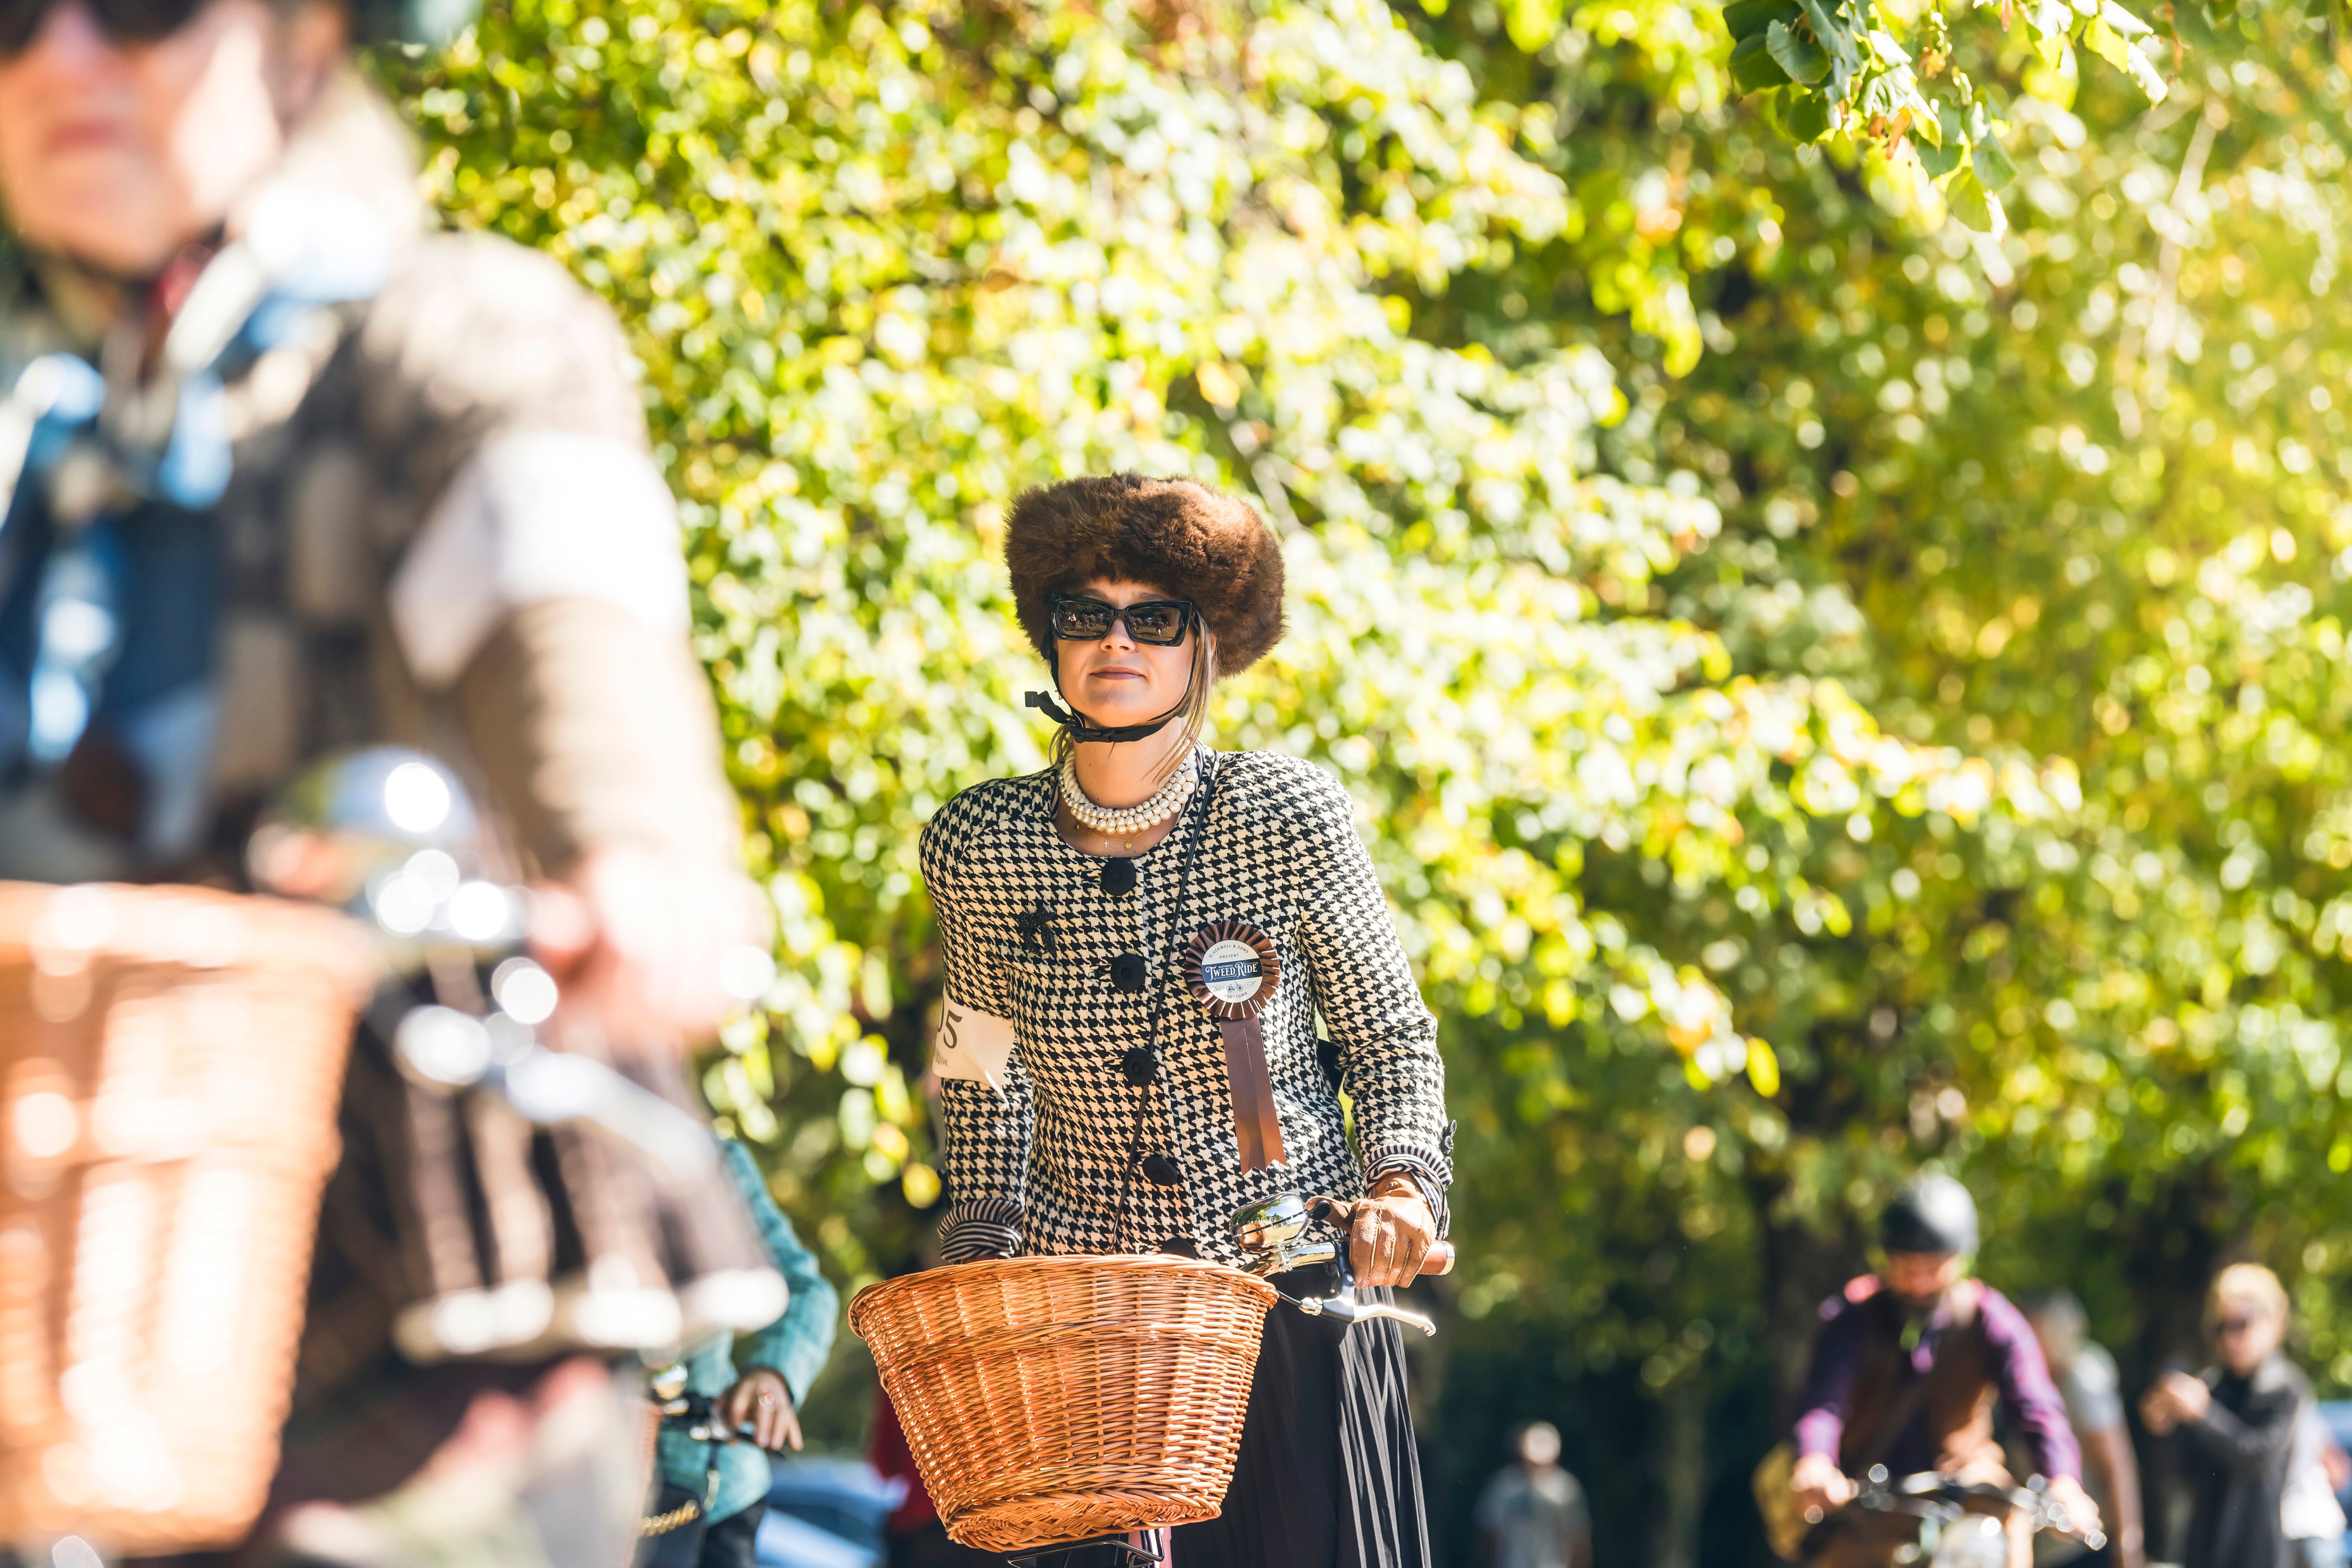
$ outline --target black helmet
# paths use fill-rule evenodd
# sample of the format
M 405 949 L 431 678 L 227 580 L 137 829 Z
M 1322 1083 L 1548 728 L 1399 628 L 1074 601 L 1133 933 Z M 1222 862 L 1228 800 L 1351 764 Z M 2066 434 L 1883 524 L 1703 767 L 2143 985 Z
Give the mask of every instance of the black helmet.
M 1979 1245 L 1978 1210 L 1968 1190 L 1951 1176 L 1932 1173 L 1916 1176 L 1898 1190 L 1884 1210 L 1881 1218 L 1881 1243 L 1888 1253 L 1973 1255 Z

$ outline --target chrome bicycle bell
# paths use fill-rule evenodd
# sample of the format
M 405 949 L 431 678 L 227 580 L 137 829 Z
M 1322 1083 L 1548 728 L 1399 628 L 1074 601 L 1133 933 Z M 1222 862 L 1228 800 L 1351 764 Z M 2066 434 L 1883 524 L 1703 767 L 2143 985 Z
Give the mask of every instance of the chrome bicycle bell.
M 1243 1206 L 1232 1215 L 1231 1233 L 1236 1246 L 1250 1256 L 1249 1271 L 1265 1277 L 1309 1264 L 1336 1260 L 1337 1247 L 1331 1240 L 1303 1241 L 1312 1218 L 1307 1204 L 1296 1193 L 1284 1193 L 1268 1199 Z

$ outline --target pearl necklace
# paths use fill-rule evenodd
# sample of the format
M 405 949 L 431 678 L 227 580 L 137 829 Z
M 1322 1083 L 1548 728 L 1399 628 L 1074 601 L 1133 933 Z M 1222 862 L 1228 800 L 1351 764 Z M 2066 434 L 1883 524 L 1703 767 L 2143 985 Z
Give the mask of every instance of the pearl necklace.
M 1152 796 L 1139 805 L 1123 807 L 1105 807 L 1087 796 L 1078 784 L 1074 759 L 1065 760 L 1058 775 L 1059 790 L 1074 818 L 1083 826 L 1108 837 L 1129 837 L 1169 818 L 1181 809 L 1198 786 L 1197 761 L 1189 755 L 1185 762 Z

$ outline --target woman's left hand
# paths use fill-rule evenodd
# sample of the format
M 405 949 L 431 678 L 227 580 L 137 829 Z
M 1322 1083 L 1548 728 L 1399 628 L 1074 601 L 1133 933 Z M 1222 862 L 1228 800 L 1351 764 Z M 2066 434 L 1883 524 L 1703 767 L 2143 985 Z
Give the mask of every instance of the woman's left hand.
M 1438 1237 L 1434 1215 L 1410 1177 L 1391 1173 L 1373 1184 L 1365 1198 L 1351 1205 L 1349 1259 L 1359 1288 L 1406 1286 L 1418 1278 L 1423 1258 Z
M 752 1441 L 761 1448 L 773 1452 L 802 1450 L 803 1440 L 793 1405 L 790 1389 L 782 1374 L 772 1369 L 757 1366 L 748 1371 L 719 1400 L 719 1412 L 730 1429 L 740 1430 L 749 1426 Z

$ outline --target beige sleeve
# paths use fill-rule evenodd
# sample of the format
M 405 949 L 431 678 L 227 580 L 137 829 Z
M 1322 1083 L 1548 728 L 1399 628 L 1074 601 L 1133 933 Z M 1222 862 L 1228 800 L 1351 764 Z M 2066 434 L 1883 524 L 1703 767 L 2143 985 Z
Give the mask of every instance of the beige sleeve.
M 626 845 L 732 868 L 740 851 L 740 816 L 720 767 L 720 735 L 707 679 L 680 638 L 651 628 L 625 610 L 596 599 L 541 600 L 509 612 L 474 653 L 450 693 L 489 784 L 534 874 L 560 876 L 593 850 Z

